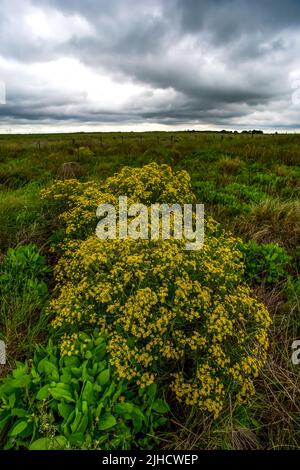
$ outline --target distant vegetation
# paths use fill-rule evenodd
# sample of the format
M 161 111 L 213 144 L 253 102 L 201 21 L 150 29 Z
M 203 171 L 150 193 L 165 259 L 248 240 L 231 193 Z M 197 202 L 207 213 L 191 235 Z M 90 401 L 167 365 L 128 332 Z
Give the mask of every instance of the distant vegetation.
M 7 345 L 7 364 L 0 367 L 0 446 L 7 448 L 76 448 L 251 449 L 283 449 L 300 448 L 300 412 L 299 408 L 300 366 L 291 364 L 292 343 L 300 334 L 300 135 L 267 134 L 252 130 L 243 132 L 173 132 L 0 136 L 0 337 Z M 205 215 L 208 222 L 205 257 L 183 254 L 180 245 L 146 248 L 138 242 L 134 249 L 125 244 L 98 245 L 92 237 L 98 193 L 103 192 L 113 198 L 121 190 L 137 201 L 143 201 L 142 184 L 148 185 L 147 198 L 165 196 L 172 185 L 180 201 L 193 192 L 197 201 L 205 204 Z M 125 178 L 123 173 L 111 180 L 125 166 L 144 169 Z M 176 174 L 190 174 L 191 184 L 181 186 Z M 166 180 L 161 164 L 171 168 Z M 156 343 L 156 336 L 164 337 L 164 343 Z M 107 260 L 99 268 L 97 259 Z M 110 297 L 108 284 L 115 294 Z

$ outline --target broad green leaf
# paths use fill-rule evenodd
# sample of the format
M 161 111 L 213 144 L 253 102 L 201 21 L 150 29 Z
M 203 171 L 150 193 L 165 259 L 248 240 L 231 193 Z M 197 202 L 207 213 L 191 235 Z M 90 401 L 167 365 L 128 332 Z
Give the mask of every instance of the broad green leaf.
M 42 400 L 46 399 L 49 395 L 49 384 L 47 384 L 40 389 L 36 395 L 36 399 L 38 400 Z
M 78 368 L 80 365 L 80 359 L 76 356 L 65 356 L 64 359 L 64 363 L 66 366 L 67 367 L 74 368 Z
M 17 421 L 17 422 L 13 427 L 9 433 L 10 438 L 11 437 L 14 437 L 22 433 L 27 427 L 29 423 L 27 422 L 29 421 L 22 420 L 21 421 Z
M 75 432 L 77 433 L 71 433 L 68 439 L 70 442 L 70 443 L 80 447 L 82 444 L 84 440 L 84 434 L 79 432 Z
M 51 362 L 45 358 L 39 362 L 37 369 L 38 368 L 38 373 L 43 373 L 48 377 L 53 380 L 58 381 L 59 379 L 59 373 L 57 367 Z
M 59 413 L 63 418 L 67 420 L 70 415 L 74 409 L 74 406 L 64 403 L 59 403 L 58 405 L 58 409 Z
M 93 403 L 93 402 L 95 399 L 93 388 L 93 384 L 89 381 L 87 381 L 84 388 L 82 395 L 82 400 L 87 402 L 89 404 Z
M 131 403 L 127 402 L 122 402 L 124 403 L 119 403 L 115 405 L 115 412 L 119 414 L 131 414 L 133 411 L 134 407 Z
M 38 439 L 31 444 L 29 448 L 29 450 L 47 450 L 64 448 L 65 447 L 67 443 L 67 439 L 63 436 L 57 436 L 53 438 L 46 437 Z
M 107 430 L 113 427 L 117 424 L 117 422 L 115 418 L 112 414 L 108 413 L 105 413 L 100 419 L 98 426 L 98 429 L 101 430 Z
M 20 408 L 13 408 L 11 411 L 11 415 L 14 416 L 21 418 L 24 417 L 28 416 L 29 412 L 27 410 Z
M 167 404 L 164 400 L 160 399 L 156 399 L 153 403 L 152 405 L 152 409 L 157 412 L 160 413 L 167 413 L 169 410 L 169 408 Z
M 110 373 L 109 369 L 104 369 L 99 375 L 97 381 L 100 385 L 106 385 L 109 381 L 110 377 Z
M 54 399 L 58 400 L 60 401 L 64 399 L 70 403 L 75 402 L 70 392 L 61 388 L 57 387 L 58 388 L 52 388 L 50 389 L 50 393 Z
M 152 384 L 151 385 L 147 387 L 146 392 L 149 398 L 154 399 L 156 395 L 157 391 L 157 384 L 154 383 Z

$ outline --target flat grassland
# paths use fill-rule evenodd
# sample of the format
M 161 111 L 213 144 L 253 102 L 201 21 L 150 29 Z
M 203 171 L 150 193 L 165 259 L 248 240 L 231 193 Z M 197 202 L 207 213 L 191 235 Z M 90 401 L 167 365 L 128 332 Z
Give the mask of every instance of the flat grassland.
M 215 420 L 179 406 L 172 411 L 168 421 L 158 435 L 158 447 L 171 449 L 216 448 L 239 449 L 300 449 L 300 365 L 292 363 L 292 344 L 300 334 L 300 134 L 280 134 L 223 133 L 187 131 L 183 132 L 113 133 L 93 133 L 37 135 L 0 135 L 0 262 L 3 263 L 8 249 L 28 245 L 36 245 L 50 266 L 57 262 L 49 248 L 59 222 L 50 214 L 39 195 L 41 189 L 48 186 L 56 179 L 76 178 L 82 181 L 94 180 L 100 184 L 125 166 L 138 167 L 154 162 L 168 165 L 174 170 L 186 170 L 191 177 L 192 187 L 198 202 L 205 204 L 205 214 L 210 215 L 244 242 L 247 280 L 257 298 L 268 307 L 272 320 L 268 360 L 255 382 L 256 393 L 247 406 L 233 408 Z M 39 313 L 43 310 L 43 296 L 17 300 L 3 291 L 0 312 L 0 333 L 7 345 L 7 365 L 0 368 L 0 374 L 5 377 L 14 366 L 15 361 L 30 359 L 37 342 L 43 344 L 47 341 L 47 319 Z M 51 293 L 54 280 L 45 267 L 45 282 Z

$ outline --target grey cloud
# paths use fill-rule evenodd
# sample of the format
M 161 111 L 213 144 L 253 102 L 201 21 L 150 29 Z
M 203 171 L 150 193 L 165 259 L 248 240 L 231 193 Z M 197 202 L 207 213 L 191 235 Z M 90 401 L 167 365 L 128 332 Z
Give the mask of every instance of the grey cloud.
M 43 62 L 62 57 L 75 57 L 92 70 L 101 70 L 119 82 L 126 80 L 153 89 L 172 90 L 168 107 L 164 99 L 157 99 L 154 104 L 142 93 L 127 103 L 127 109 L 94 108 L 86 104 L 84 95 L 71 97 L 46 86 L 41 97 L 41 90 L 34 91 L 26 81 L 20 85 L 7 106 L 0 106 L 1 121 L 25 120 L 37 123 L 40 118 L 53 123 L 57 121 L 67 121 L 103 123 L 117 122 L 124 123 L 146 122 L 169 123 L 206 123 L 227 126 L 235 126 L 239 118 L 246 120 L 256 111 L 271 110 L 274 114 L 291 106 L 290 74 L 300 66 L 299 53 L 300 42 L 296 34 L 300 21 L 300 1 L 256 0 L 251 1 L 237 0 L 149 0 L 145 2 L 112 0 L 108 2 L 103 0 L 29 0 L 9 2 L 4 0 L 3 14 L 0 20 L 0 57 L 16 61 L 26 69 L 26 64 Z M 26 13 L 26 5 L 49 11 L 60 12 L 67 18 L 71 15 L 78 15 L 90 24 L 92 33 L 80 36 L 72 34 L 67 39 L 60 41 L 44 38 L 37 38 L 23 27 L 22 15 Z M 293 108 L 288 116 L 298 126 L 297 110 Z M 18 17 L 12 17 L 14 9 L 19 2 L 20 9 Z M 262 126 L 269 124 L 262 120 Z

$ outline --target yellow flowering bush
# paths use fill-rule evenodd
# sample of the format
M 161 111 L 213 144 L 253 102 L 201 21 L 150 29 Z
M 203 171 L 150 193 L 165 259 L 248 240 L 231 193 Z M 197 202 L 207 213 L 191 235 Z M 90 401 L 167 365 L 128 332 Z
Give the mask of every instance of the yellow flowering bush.
M 141 168 L 133 168 L 125 167 L 116 175 L 107 179 L 100 187 L 99 183 L 92 181 L 82 183 L 75 179 L 69 179 L 65 181 L 58 180 L 51 186 L 41 191 L 42 198 L 52 201 L 61 211 L 59 218 L 64 223 L 66 238 L 84 238 L 89 234 L 93 234 L 98 220 L 96 216 L 96 208 L 101 204 L 109 203 L 117 207 L 119 196 L 128 196 L 128 204 L 139 202 L 147 205 L 153 203 L 175 203 L 182 204 L 194 202 L 195 197 L 191 189 L 190 177 L 186 171 L 174 172 L 169 166 L 152 163 Z
M 205 241 L 203 249 L 198 251 L 186 251 L 184 240 L 99 240 L 94 233 L 97 221 L 94 214 L 99 203 L 116 201 L 119 195 L 127 195 L 131 200 L 145 203 L 162 202 L 193 202 L 188 173 L 174 174 L 169 167 L 152 164 L 139 169 L 124 169 L 117 175 L 107 180 L 100 189 L 95 183 L 80 183 L 74 180 L 56 183 L 44 193 L 44 197 L 66 202 L 61 218 L 67 228 L 61 256 L 55 270 L 56 281 L 55 296 L 51 303 L 52 324 L 62 332 L 61 354 L 72 354 L 77 331 L 101 327 L 109 337 L 110 361 L 121 379 L 135 380 L 142 388 L 160 379 L 169 384 L 177 399 L 189 405 L 195 405 L 217 417 L 226 404 L 229 395 L 241 402 L 248 399 L 254 392 L 253 380 L 258 374 L 266 358 L 270 319 L 266 308 L 252 296 L 250 290 L 242 281 L 244 268 L 237 238 L 223 231 L 213 219 L 205 217 Z

